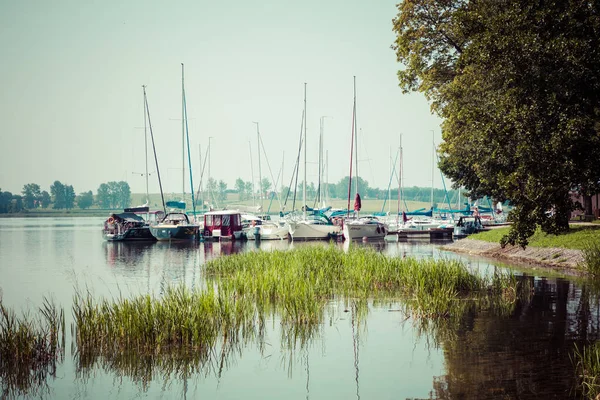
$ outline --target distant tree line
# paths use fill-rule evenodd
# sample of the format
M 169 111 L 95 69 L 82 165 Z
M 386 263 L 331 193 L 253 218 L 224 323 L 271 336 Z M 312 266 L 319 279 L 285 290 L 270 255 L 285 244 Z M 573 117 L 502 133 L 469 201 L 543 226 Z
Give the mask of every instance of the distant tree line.
M 57 210 L 69 210 L 77 207 L 81 209 L 88 209 L 95 205 L 101 208 L 122 208 L 129 207 L 131 203 L 131 191 L 128 183 L 123 181 L 117 182 L 110 182 L 101 184 L 95 197 L 92 191 L 82 192 L 77 196 L 72 185 L 65 184 L 57 180 L 50 187 L 50 194 L 46 190 L 42 191 L 39 184 L 31 183 L 25 184 L 20 195 L 5 191 L 0 190 L 0 214 L 25 212 L 36 209 L 46 209 L 51 206 Z
M 413 186 L 401 189 L 401 198 L 406 201 L 433 202 L 441 207 L 448 206 L 448 202 L 454 207 L 459 203 L 465 202 L 458 199 L 458 190 L 433 189 L 433 198 L 431 188 L 426 188 Z M 337 199 L 347 199 L 349 177 L 347 176 L 335 183 L 323 184 L 319 191 L 319 185 L 313 182 L 307 183 L 306 188 L 307 202 L 309 206 L 318 200 Z M 269 198 L 273 195 L 272 184 L 267 178 L 263 178 L 262 191 L 258 184 L 238 178 L 235 183 L 233 192 L 238 194 L 240 201 L 252 199 Z M 369 187 L 368 182 L 359 177 L 358 182 L 359 187 L 358 191 L 363 199 L 378 199 L 382 200 L 390 198 L 395 203 L 398 198 L 398 188 L 382 189 Z M 279 195 L 283 201 L 292 201 L 295 195 L 297 201 L 301 198 L 303 190 L 303 182 L 299 182 L 293 187 L 283 186 Z M 356 193 L 355 177 L 353 180 L 350 195 L 352 200 Z M 325 199 L 318 199 L 319 193 Z

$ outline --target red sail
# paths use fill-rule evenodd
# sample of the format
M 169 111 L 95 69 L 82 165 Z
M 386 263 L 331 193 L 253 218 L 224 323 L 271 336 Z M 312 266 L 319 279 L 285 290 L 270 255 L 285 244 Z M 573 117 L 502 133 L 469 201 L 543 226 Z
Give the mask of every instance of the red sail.
M 356 211 L 360 211 L 361 207 L 361 199 L 359 194 L 357 193 L 355 197 L 354 204 L 354 210 Z

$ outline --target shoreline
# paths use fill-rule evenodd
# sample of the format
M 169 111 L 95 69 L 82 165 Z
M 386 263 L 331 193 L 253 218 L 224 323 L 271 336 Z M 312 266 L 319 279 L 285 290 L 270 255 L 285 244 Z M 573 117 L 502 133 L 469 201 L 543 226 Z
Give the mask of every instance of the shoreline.
M 480 256 L 519 265 L 536 268 L 550 269 L 556 272 L 561 272 L 570 275 L 583 276 L 584 272 L 581 267 L 584 261 L 582 250 L 560 248 L 528 247 L 524 250 L 519 246 L 513 246 L 507 245 L 504 249 L 497 243 L 465 238 L 453 242 L 442 246 L 443 249 L 457 253 Z

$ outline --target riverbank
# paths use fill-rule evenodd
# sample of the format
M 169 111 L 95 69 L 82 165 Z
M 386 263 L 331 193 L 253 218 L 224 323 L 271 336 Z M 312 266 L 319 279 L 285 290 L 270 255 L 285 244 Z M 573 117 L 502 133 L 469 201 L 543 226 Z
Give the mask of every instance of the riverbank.
M 524 249 L 519 246 L 512 246 L 508 245 L 502 248 L 499 243 L 466 238 L 458 240 L 443 246 L 444 249 L 458 253 L 480 256 L 506 262 L 513 264 L 523 265 L 532 268 L 546 268 L 571 275 L 582 275 L 583 273 L 581 266 L 584 260 L 582 251 L 577 249 L 571 249 L 551 247 L 537 247 L 529 246 Z

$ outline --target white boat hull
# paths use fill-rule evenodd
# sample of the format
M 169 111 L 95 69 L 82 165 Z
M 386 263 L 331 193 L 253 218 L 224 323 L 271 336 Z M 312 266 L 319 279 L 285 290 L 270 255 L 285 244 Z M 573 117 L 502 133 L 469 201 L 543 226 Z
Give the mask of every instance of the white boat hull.
M 383 239 L 387 233 L 387 229 L 385 225 L 380 223 L 376 223 L 370 222 L 366 223 L 360 222 L 349 222 L 344 224 L 343 231 L 344 238 L 347 240 L 360 240 L 365 238 L 368 239 Z
M 251 227 L 245 231 L 248 240 L 256 240 L 256 230 L 258 230 L 259 240 L 282 240 L 288 238 L 289 230 L 289 225 L 277 226 L 261 225 L 257 226 Z
M 297 222 L 289 222 L 289 232 L 292 240 L 322 240 L 335 238 L 341 234 L 341 227 L 336 225 L 316 224 L 308 223 L 304 221 Z

